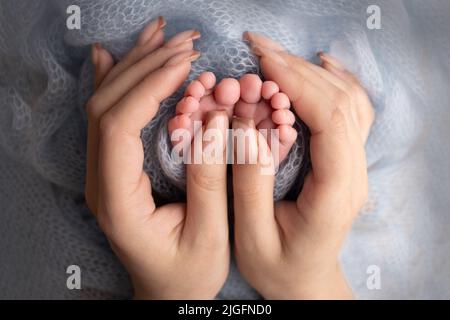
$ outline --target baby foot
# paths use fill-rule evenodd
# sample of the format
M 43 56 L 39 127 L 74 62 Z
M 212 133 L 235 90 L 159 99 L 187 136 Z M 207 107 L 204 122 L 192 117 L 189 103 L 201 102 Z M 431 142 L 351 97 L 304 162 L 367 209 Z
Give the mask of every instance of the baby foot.
M 297 138 L 297 132 L 293 127 L 295 120 L 294 114 L 289 110 L 290 106 L 290 101 L 286 94 L 282 93 L 276 83 L 272 81 L 266 81 L 263 83 L 259 76 L 252 74 L 246 74 L 239 80 L 240 88 L 240 98 L 235 107 L 234 112 L 234 116 L 253 119 L 258 130 L 267 129 L 268 135 L 267 134 L 268 145 L 271 149 L 274 142 L 270 133 L 270 129 L 278 129 L 278 137 L 279 151 L 277 165 L 281 163 L 287 156 L 290 150 Z
M 188 86 L 185 92 L 184 97 L 176 106 L 176 116 L 169 120 L 168 127 L 168 131 L 171 138 L 173 132 L 178 129 L 182 129 L 187 130 L 190 134 L 191 141 L 181 141 L 177 139 L 171 140 L 174 146 L 180 143 L 191 143 L 192 139 L 196 133 L 194 130 L 194 121 L 201 121 L 203 124 L 209 111 L 226 111 L 230 120 L 233 115 L 233 109 L 240 96 L 240 87 L 239 83 L 236 79 L 228 78 L 223 79 L 216 87 L 216 76 L 211 72 L 204 72 L 199 76 L 197 80 L 192 81 Z

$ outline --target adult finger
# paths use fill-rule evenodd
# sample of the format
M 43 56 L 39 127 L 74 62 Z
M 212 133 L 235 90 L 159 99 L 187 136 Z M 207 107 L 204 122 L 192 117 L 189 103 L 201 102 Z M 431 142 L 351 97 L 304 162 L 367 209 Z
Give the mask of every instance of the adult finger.
M 98 123 L 92 119 L 88 118 L 87 154 L 87 163 L 86 178 L 85 195 L 88 206 L 95 215 L 97 213 L 98 195 Z M 99 45 L 94 45 L 92 49 L 92 60 L 94 67 L 94 87 L 97 88 L 101 83 L 113 66 L 113 59 L 109 53 Z M 90 110 L 86 110 L 89 114 Z M 89 103 L 87 107 L 89 108 Z
M 349 126 L 354 126 L 354 124 L 358 124 L 358 120 L 351 93 L 351 87 L 348 83 L 327 70 L 308 61 L 300 57 L 287 53 L 278 43 L 266 37 L 259 35 L 250 33 L 243 37 L 249 39 L 254 53 L 258 55 L 270 55 L 275 58 L 281 63 L 286 63 L 292 70 L 297 72 L 302 77 L 308 80 L 314 86 L 320 90 L 332 100 L 339 94 L 347 94 L 351 104 L 344 104 L 343 107 L 346 107 L 342 111 L 349 122 Z
M 144 29 L 139 36 L 135 47 L 132 48 L 115 67 L 105 80 L 105 85 L 109 83 L 125 70 L 148 54 L 152 52 L 161 46 L 164 42 L 164 34 L 163 29 L 166 25 L 166 22 L 164 18 L 160 16 L 154 21 L 153 21 L 146 27 Z
M 144 158 L 142 141 L 140 137 L 141 131 L 152 119 L 158 110 L 161 101 L 168 97 L 176 91 L 186 79 L 190 70 L 190 62 L 197 57 L 191 54 L 187 56 L 182 54 L 174 57 L 161 68 L 149 75 L 117 104 L 102 116 L 99 127 L 99 183 L 102 200 L 110 206 L 108 212 L 121 212 L 120 208 L 130 205 L 130 199 L 136 199 L 137 203 L 143 197 L 147 199 L 146 208 L 152 207 L 153 200 L 149 194 L 143 194 L 151 188 L 148 178 L 143 172 L 143 164 Z
M 173 57 L 183 52 L 188 54 L 192 51 L 193 45 L 192 31 L 180 33 L 176 36 L 164 46 L 153 52 L 124 71 L 115 79 L 114 79 L 109 83 L 100 87 L 91 99 L 94 105 L 96 105 L 95 112 L 97 116 L 102 114 L 121 99 L 124 95 L 145 78 L 145 76 L 161 67 Z M 175 38 L 175 44 L 173 41 Z
M 275 41 L 267 37 L 261 35 L 257 33 L 246 31 L 243 35 L 243 39 L 250 42 L 251 44 L 255 44 L 277 51 L 283 51 L 285 50 L 282 45 Z
M 317 73 L 321 77 L 327 80 L 335 85 L 341 89 L 345 89 L 345 83 L 335 76 L 331 74 L 322 68 L 314 64 L 309 62 L 303 58 L 292 55 L 286 52 L 282 45 L 271 39 L 267 37 L 251 32 L 245 32 L 243 36 L 245 40 L 249 41 L 251 46 L 263 47 L 275 51 L 291 66 L 301 73 L 304 69 L 308 69 Z
M 335 86 L 343 91 L 347 91 L 348 88 L 347 83 L 332 73 L 298 56 L 292 55 L 285 51 L 283 47 L 275 41 L 264 36 L 249 32 L 245 32 L 244 35 L 244 39 L 248 40 L 254 51 L 260 48 L 266 48 L 276 52 L 282 59 L 278 61 L 285 62 L 292 68 L 307 78 L 312 79 L 319 77 Z M 311 76 L 314 72 L 317 76 Z
M 158 30 L 148 43 L 141 46 L 134 47 L 130 52 L 112 72 L 105 82 L 105 86 L 111 83 L 125 72 L 131 70 L 132 66 L 140 63 L 139 67 L 135 68 L 138 71 L 145 67 L 145 64 L 156 59 L 152 54 L 157 51 L 162 49 L 163 53 L 166 51 L 172 52 L 172 56 L 181 51 L 191 49 L 193 48 L 193 41 L 201 37 L 200 33 L 194 29 L 181 32 L 172 37 L 165 45 L 164 42 L 164 34 L 162 30 Z M 146 63 L 142 62 L 144 59 Z M 162 54 L 163 58 L 164 54 Z
M 334 87 L 324 81 L 317 80 L 315 76 L 310 72 L 302 74 L 294 70 L 277 52 L 262 47 L 257 49 L 257 54 L 261 57 L 260 61 L 263 73 L 266 79 L 275 81 L 283 92 L 289 97 L 298 116 L 306 123 L 313 133 L 322 131 L 326 126 L 331 116 L 334 106 L 332 100 L 337 91 Z M 312 112 L 314 109 L 320 109 L 316 112 Z
M 99 43 L 93 45 L 91 58 L 95 69 L 94 80 L 94 91 L 96 91 L 104 80 L 113 67 L 114 65 L 114 61 L 112 57 L 108 51 L 102 48 Z
M 267 154 L 268 147 L 266 142 L 263 137 L 259 135 L 255 127 L 253 120 L 247 119 L 235 118 L 233 121 L 233 144 L 235 156 L 233 166 L 233 188 L 235 223 L 235 229 L 236 241 L 242 241 L 242 245 L 267 249 L 275 247 L 279 249 L 280 239 L 274 214 L 273 189 L 274 187 L 274 174 L 271 170 L 269 161 L 261 161 Z
M 193 144 L 191 149 L 193 154 L 191 158 L 192 163 L 187 164 L 187 212 L 184 232 L 183 236 L 191 237 L 191 241 L 212 241 L 212 239 L 221 239 L 226 242 L 228 237 L 227 218 L 227 165 L 226 156 L 227 134 L 229 120 L 225 111 L 214 111 L 208 113 L 203 132 L 199 130 Z M 202 147 L 197 143 L 202 139 Z M 218 233 L 222 233 L 220 237 Z
M 266 79 L 275 81 L 288 96 L 292 102 L 296 112 L 309 128 L 312 134 L 310 143 L 314 183 L 316 187 L 321 186 L 321 190 L 326 193 L 346 185 L 351 177 L 351 170 L 352 154 L 349 139 L 349 135 L 353 129 L 349 124 L 347 115 L 350 103 L 347 95 L 340 90 L 326 93 L 312 80 L 301 75 L 284 60 L 277 52 L 267 49 L 261 56 L 261 66 Z
M 336 59 L 325 53 L 319 55 L 322 60 L 322 67 L 349 84 L 348 86 L 351 93 L 355 98 L 355 111 L 357 115 L 361 136 L 364 144 L 366 142 L 372 125 L 374 121 L 375 117 L 374 109 L 366 92 L 363 88 L 358 79 L 352 74 Z

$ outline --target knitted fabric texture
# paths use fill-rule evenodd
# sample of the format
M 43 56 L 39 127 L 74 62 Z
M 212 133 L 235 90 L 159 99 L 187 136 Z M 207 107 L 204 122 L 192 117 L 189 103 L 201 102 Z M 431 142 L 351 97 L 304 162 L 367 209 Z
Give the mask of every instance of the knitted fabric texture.
M 258 61 L 242 38 L 242 33 L 248 30 L 264 34 L 278 41 L 290 52 L 317 63 L 315 54 L 320 51 L 330 52 L 354 72 L 368 92 L 376 110 L 377 117 L 367 145 L 370 187 L 369 201 L 354 225 L 342 256 L 343 265 L 352 287 L 359 298 L 450 297 L 450 267 L 448 230 L 449 218 L 444 211 L 450 204 L 444 193 L 450 189 L 450 175 L 432 168 L 448 164 L 450 149 L 443 138 L 448 135 L 449 111 L 445 107 L 450 99 L 444 83 L 449 81 L 450 61 L 450 3 L 443 1 L 375 1 L 381 10 L 381 30 L 370 30 L 366 24 L 367 10 L 373 1 L 290 0 L 250 1 L 230 0 L 77 0 L 1 0 L 0 5 L 0 167 L 0 232 L 3 237 L 0 247 L 0 298 L 128 298 L 131 294 L 131 286 L 127 275 L 115 257 L 85 204 L 83 195 L 86 157 L 86 118 L 84 106 L 92 93 L 92 64 L 89 57 L 91 44 L 100 41 L 118 60 L 132 47 L 140 31 L 154 18 L 162 14 L 168 22 L 166 33 L 167 38 L 182 30 L 196 28 L 203 34 L 194 46 L 203 54 L 193 65 L 188 81 L 172 96 L 164 101 L 156 117 L 142 132 L 145 152 L 145 170 L 150 174 L 154 191 L 165 201 L 177 201 L 185 197 L 185 166 L 176 164 L 171 160 L 167 124 L 186 85 L 203 71 L 213 71 L 219 79 L 226 77 L 238 78 L 246 73 L 260 73 Z M 274 199 L 297 196 L 308 167 L 308 132 L 297 118 L 298 139 L 276 176 Z M 217 298 L 259 298 L 258 294 L 248 286 L 239 274 L 233 260 L 228 280 Z M 67 290 L 65 269 L 74 263 L 82 269 L 82 290 Z M 384 272 L 383 290 L 367 290 L 367 267 L 375 264 Z M 66 29 L 67 7 L 75 4 L 81 8 L 81 30 Z M 438 282 L 430 278 L 432 274 L 443 276 Z M 433 176 L 439 181 L 429 189 Z

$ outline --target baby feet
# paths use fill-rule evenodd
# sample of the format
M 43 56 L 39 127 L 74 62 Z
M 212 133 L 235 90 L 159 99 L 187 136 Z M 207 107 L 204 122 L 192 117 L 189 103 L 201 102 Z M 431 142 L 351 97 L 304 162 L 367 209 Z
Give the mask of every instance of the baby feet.
M 190 138 L 194 137 L 194 121 L 199 121 L 204 122 L 209 111 L 226 111 L 230 120 L 233 115 L 234 107 L 240 96 L 240 87 L 239 82 L 235 79 L 229 78 L 223 79 L 216 87 L 216 76 L 211 72 L 204 72 L 195 80 L 190 83 L 185 91 L 184 98 L 180 100 L 176 107 L 176 116 L 169 120 L 168 127 L 168 131 L 171 138 L 175 130 L 180 129 L 187 130 L 190 134 Z M 178 141 L 176 139 L 171 141 L 175 146 L 179 143 L 189 143 L 192 141 Z
M 278 147 L 278 160 L 276 166 L 285 159 L 297 138 L 297 132 L 293 127 L 295 120 L 294 114 L 289 110 L 290 106 L 290 101 L 286 94 L 282 93 L 276 83 L 272 81 L 268 81 L 262 82 L 259 76 L 252 74 L 245 74 L 239 81 L 241 91 L 240 98 L 235 106 L 234 115 L 238 117 L 253 119 L 256 127 L 261 133 L 265 128 L 267 131 L 267 140 L 269 148 L 274 152 L 273 148 L 275 141 L 272 139 L 277 139 Z M 278 129 L 277 135 L 270 135 L 272 129 Z
M 270 134 L 270 129 L 278 129 L 277 141 L 278 145 L 278 164 L 285 159 L 296 140 L 297 136 L 296 130 L 292 127 L 295 121 L 294 114 L 289 110 L 290 106 L 289 98 L 285 94 L 280 92 L 277 83 L 270 81 L 262 82 L 258 75 L 252 74 L 245 75 L 239 80 L 228 78 L 224 79 L 216 86 L 216 78 L 212 72 L 204 72 L 187 87 L 184 98 L 176 105 L 176 116 L 169 120 L 168 129 L 170 137 L 176 129 L 184 129 L 190 133 L 190 137 L 194 137 L 194 121 L 204 121 L 209 111 L 226 111 L 230 119 L 234 116 L 253 119 L 257 130 L 266 129 L 269 133 L 267 137 L 269 149 L 274 142 Z M 179 143 L 188 143 L 192 141 L 178 141 L 171 141 L 175 146 Z

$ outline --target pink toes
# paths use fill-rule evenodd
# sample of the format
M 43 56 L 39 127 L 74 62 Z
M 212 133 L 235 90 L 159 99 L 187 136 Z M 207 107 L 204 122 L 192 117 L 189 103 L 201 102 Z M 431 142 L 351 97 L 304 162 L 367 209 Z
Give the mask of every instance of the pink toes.
M 297 131 L 293 127 L 296 119 L 294 113 L 290 109 L 290 101 L 287 95 L 281 92 L 277 92 L 271 96 L 270 101 L 271 107 L 273 108 L 273 112 L 271 118 L 273 122 L 277 125 L 278 132 L 279 148 L 279 161 L 280 163 L 286 158 L 295 142 L 297 138 Z
M 170 119 L 168 125 L 168 129 L 170 133 L 174 132 L 177 129 L 190 129 L 191 125 L 191 120 L 188 114 L 183 114 L 173 117 L 175 118 Z
M 216 76 L 211 72 L 204 72 L 195 80 L 190 83 L 185 91 L 184 98 L 180 100 L 176 107 L 176 116 L 169 121 L 168 128 L 174 146 L 180 143 L 191 143 L 191 141 L 184 141 L 178 129 L 188 130 L 192 139 L 194 132 L 194 121 L 198 120 L 203 121 L 208 111 L 225 110 L 231 118 L 233 114 L 238 117 L 253 119 L 258 129 L 278 129 L 277 136 L 268 135 L 269 148 L 273 149 L 274 137 L 278 140 L 278 165 L 285 159 L 297 138 L 297 132 L 293 127 L 296 118 L 290 109 L 290 101 L 286 94 L 282 93 L 278 85 L 272 81 L 262 81 L 256 74 L 246 74 L 239 80 L 226 78 L 216 85 Z M 173 132 L 177 135 L 172 136 Z
M 292 126 L 288 125 L 280 125 L 279 127 L 278 125 L 279 135 L 278 137 L 279 141 L 279 163 L 280 163 L 286 158 L 295 142 L 297 138 L 297 132 Z
M 204 121 L 205 116 L 210 111 L 225 110 L 231 118 L 233 113 L 234 107 L 240 96 L 240 86 L 238 80 L 229 78 L 223 79 L 216 87 L 216 76 L 211 72 L 204 72 L 195 80 L 188 85 L 184 94 L 184 98 L 179 101 L 176 107 L 176 116 L 169 121 L 168 126 L 168 130 L 172 139 L 172 134 L 178 129 L 187 129 L 193 138 L 194 121 Z M 176 141 L 172 141 L 174 145 L 180 143 Z
M 271 97 L 270 102 L 271 106 L 274 110 L 272 114 L 272 119 L 276 124 L 280 125 L 284 125 L 284 124 L 292 126 L 295 122 L 295 117 L 293 113 L 289 110 L 290 106 L 290 101 L 286 94 L 281 92 L 277 92 Z
M 190 96 L 198 100 L 204 96 L 206 92 L 206 90 L 202 83 L 198 80 L 193 80 L 188 86 L 185 92 L 185 96 L 187 97 Z
M 275 82 L 271 81 L 265 81 L 262 85 L 261 93 L 263 98 L 267 100 L 270 100 L 275 94 L 279 92 L 279 87 Z
M 296 141 L 298 133 L 297 132 L 292 126 L 288 125 L 281 125 L 278 127 L 279 131 L 280 141 L 284 146 L 288 146 L 289 144 L 289 149 L 290 149 L 295 141 Z
M 168 121 L 168 130 L 170 137 L 178 129 L 183 129 L 188 130 L 192 138 L 193 132 L 193 121 L 202 119 L 201 101 L 212 89 L 215 85 L 216 79 L 213 73 L 209 72 L 205 72 L 200 75 L 197 80 L 192 81 L 187 87 L 183 98 L 178 103 L 176 107 L 176 116 Z M 180 141 L 172 141 L 175 146 Z
M 290 110 L 286 109 L 283 109 L 279 110 L 275 110 L 272 114 L 272 119 L 275 124 L 280 125 L 284 125 L 284 124 L 292 126 L 295 122 L 295 117 L 293 113 Z
M 279 144 L 279 149 L 278 164 L 285 159 L 297 138 L 297 131 L 292 127 L 295 122 L 295 115 L 289 110 L 291 105 L 288 96 L 280 91 L 279 85 L 272 81 L 268 81 L 262 82 L 258 75 L 248 74 L 242 77 L 239 81 L 241 90 L 240 99 L 235 108 L 235 116 L 253 119 L 258 129 L 278 129 L 277 139 Z M 274 142 L 272 135 L 268 135 L 268 145 L 272 148 Z
M 192 96 L 188 96 L 186 97 L 185 97 L 177 104 L 176 109 L 176 113 L 177 115 L 182 114 L 187 114 L 196 112 L 199 108 L 200 104 L 198 100 Z
M 241 99 L 248 103 L 258 103 L 261 99 L 261 94 L 263 85 L 262 81 L 258 75 L 254 74 L 247 74 L 243 76 L 239 81 L 241 92 Z
M 225 78 L 218 84 L 214 92 L 215 99 L 218 104 L 233 107 L 239 99 L 240 95 L 240 91 L 241 89 L 239 83 L 236 79 L 229 78 Z
M 269 111 L 270 108 L 265 108 L 263 105 L 261 109 L 259 104 L 263 102 L 261 99 L 262 97 L 261 93 L 263 92 L 264 85 L 260 77 L 254 74 L 246 74 L 239 79 L 240 91 L 240 98 L 235 107 L 234 114 L 235 116 L 243 118 L 250 118 L 254 120 L 257 127 L 261 121 L 268 117 L 270 118 L 270 114 L 263 111 Z
M 213 72 L 203 72 L 199 77 L 198 79 L 207 91 L 212 90 L 214 87 L 216 82 L 216 78 Z
M 194 98 L 198 101 L 207 94 L 214 88 L 216 81 L 215 75 L 211 72 L 204 72 L 199 76 L 197 80 L 192 81 L 188 86 L 185 92 L 185 98 L 190 96 Z
M 290 101 L 286 94 L 280 92 L 276 92 L 276 93 L 270 96 L 271 97 L 270 99 L 272 108 L 277 109 L 289 109 L 290 107 Z

